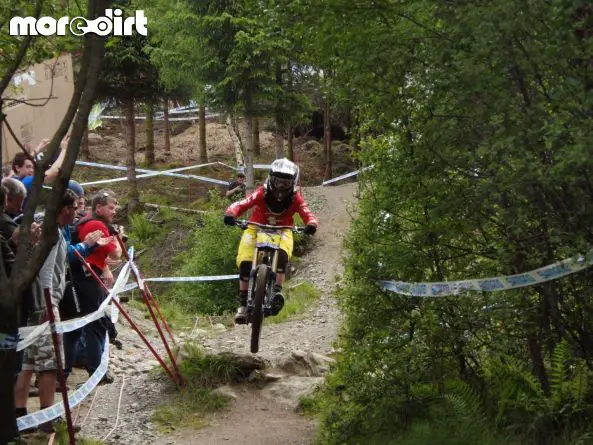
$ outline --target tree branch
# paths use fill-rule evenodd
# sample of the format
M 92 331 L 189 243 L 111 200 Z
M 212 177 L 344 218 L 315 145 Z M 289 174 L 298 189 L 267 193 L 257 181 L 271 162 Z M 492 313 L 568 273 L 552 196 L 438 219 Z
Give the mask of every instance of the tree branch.
M 33 36 L 28 34 L 22 42 L 17 53 L 8 69 L 0 81 L 0 92 L 4 91 L 10 82 L 14 74 L 18 69 L 32 41 Z M 43 1 L 43 0 L 37 0 L 37 2 L 34 14 L 35 19 L 40 17 Z M 0 111 L 0 121 L 4 120 L 3 119 L 3 115 Z

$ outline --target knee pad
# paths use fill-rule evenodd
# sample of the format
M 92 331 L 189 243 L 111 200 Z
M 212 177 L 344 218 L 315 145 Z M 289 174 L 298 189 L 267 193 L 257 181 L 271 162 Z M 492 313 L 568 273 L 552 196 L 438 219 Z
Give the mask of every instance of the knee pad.
M 288 253 L 281 249 L 278 252 L 277 272 L 280 273 L 285 273 L 285 270 L 289 260 L 288 257 Z
M 239 271 L 240 279 L 241 281 L 245 281 L 245 282 L 249 281 L 250 271 L 251 273 L 252 263 L 250 262 L 245 261 L 240 263 Z

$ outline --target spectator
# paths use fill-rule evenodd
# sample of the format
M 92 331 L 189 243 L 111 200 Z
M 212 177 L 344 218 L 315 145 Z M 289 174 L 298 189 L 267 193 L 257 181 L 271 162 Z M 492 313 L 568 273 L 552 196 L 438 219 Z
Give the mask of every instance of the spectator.
M 27 191 L 29 191 L 33 183 L 34 167 L 33 161 L 23 153 L 17 153 L 14 158 L 12 163 L 12 167 L 16 177 L 23 182 Z M 58 175 L 61 166 L 65 158 L 67 146 L 70 136 L 66 136 L 61 142 L 59 155 L 49 168 L 45 173 L 44 183 L 49 184 L 53 182 Z M 38 161 L 42 161 L 43 155 L 41 152 L 49 142 L 48 140 L 43 140 L 34 152 Z
M 28 176 L 32 176 L 34 173 L 34 164 L 30 157 L 28 157 L 24 152 L 20 152 L 14 155 L 12 162 L 12 169 L 14 173 L 14 177 L 20 180 Z
M 33 326 L 41 324 L 48 319 L 43 289 L 50 289 L 52 308 L 56 321 L 60 320 L 58 308 L 64 292 L 66 282 L 65 277 L 66 272 L 67 242 L 64 236 L 64 230 L 73 222 L 77 205 L 77 196 L 71 191 L 66 189 L 57 218 L 58 227 L 58 240 L 50 252 L 40 271 L 41 291 L 34 291 L 34 306 L 27 325 Z M 27 401 L 32 375 L 37 371 L 39 378 L 39 387 L 40 409 L 46 409 L 54 404 L 56 386 L 57 362 L 51 335 L 44 335 L 25 350 L 22 371 L 18 377 L 15 392 L 15 403 L 18 417 L 22 416 L 27 414 Z M 49 422 L 39 426 L 40 431 L 48 433 L 54 433 L 54 422 Z M 58 352 L 62 355 L 64 350 L 60 347 Z
M 100 230 L 104 239 L 107 238 L 108 242 L 103 242 L 87 257 L 87 261 L 95 273 L 102 278 L 105 284 L 109 287 L 113 285 L 114 279 L 107 263 L 107 259 L 118 260 L 121 256 L 121 248 L 115 236 L 116 232 L 111 224 L 116 212 L 117 201 L 112 191 L 104 190 L 94 196 L 91 203 L 92 215 L 79 221 L 77 228 L 75 239 L 84 239 L 89 233 Z M 84 330 L 86 367 L 90 376 L 98 367 L 105 347 L 105 336 L 109 328 L 109 322 L 104 317 L 85 326 L 80 330 L 74 331 L 67 341 L 66 350 L 72 352 L 67 358 L 66 370 L 71 371 L 74 353 L 78 339 Z M 96 311 L 107 296 L 104 289 L 80 263 L 71 263 L 71 270 L 79 296 L 83 315 Z M 113 383 L 113 377 L 107 372 L 100 383 Z
M 15 178 L 7 178 L 2 180 L 2 184 L 7 190 L 6 200 L 4 210 L 7 216 L 13 219 L 21 215 L 23 204 L 27 195 L 27 191 L 22 182 Z
M 14 176 L 14 173 L 12 169 L 12 165 L 10 164 L 5 164 L 2 168 L 2 179 L 8 178 Z
M 246 195 L 245 175 L 240 171 L 235 178 L 237 179 L 229 184 L 228 189 L 225 193 L 225 196 L 229 198 L 234 201 L 239 200 L 245 197 Z

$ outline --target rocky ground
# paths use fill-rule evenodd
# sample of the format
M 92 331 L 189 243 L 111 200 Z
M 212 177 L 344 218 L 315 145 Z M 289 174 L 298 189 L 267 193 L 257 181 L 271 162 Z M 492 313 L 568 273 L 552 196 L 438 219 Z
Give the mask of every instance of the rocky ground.
M 153 410 L 162 400 L 167 380 L 151 371 L 157 363 L 134 331 L 124 326 L 125 320 L 120 321 L 120 338 L 124 346 L 122 350 L 112 349 L 111 370 L 115 378 L 115 383 L 100 387 L 74 410 L 74 415 L 82 428 L 82 435 L 100 439 L 110 444 L 133 445 L 160 444 L 210 444 L 227 443 L 256 444 L 310 444 L 313 438 L 316 426 L 314 421 L 295 413 L 299 397 L 310 392 L 315 385 L 319 384 L 332 361 L 327 355 L 332 353 L 340 318 L 333 292 L 342 275 L 343 269 L 340 262 L 342 241 L 350 223 L 348 203 L 355 203 L 356 184 L 346 184 L 341 186 L 308 188 L 304 190 L 306 197 L 318 211 L 321 226 L 314 238 L 313 247 L 304 257 L 292 281 L 306 280 L 313 283 L 323 293 L 319 300 L 302 319 L 276 324 L 265 324 L 262 332 L 259 356 L 267 361 L 267 369 L 261 372 L 266 385 L 240 385 L 225 389 L 234 400 L 228 411 L 211 416 L 209 426 L 198 431 L 182 429 L 165 436 L 149 421 Z M 227 351 L 249 355 L 249 327 L 241 326 L 229 329 L 221 325 L 210 331 L 196 330 L 179 336 L 180 341 L 197 341 L 212 353 Z M 158 343 L 148 320 L 142 319 L 140 324 L 152 340 Z M 139 312 L 134 319 L 142 318 Z M 84 376 L 77 373 L 77 380 Z

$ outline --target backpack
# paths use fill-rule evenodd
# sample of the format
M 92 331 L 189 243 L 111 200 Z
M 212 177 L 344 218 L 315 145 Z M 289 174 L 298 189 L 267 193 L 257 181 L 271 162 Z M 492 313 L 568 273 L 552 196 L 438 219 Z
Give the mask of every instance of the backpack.
M 66 284 L 63 296 L 60 302 L 59 307 L 60 319 L 65 320 L 75 318 L 81 315 L 82 312 L 76 286 L 74 281 L 68 260 L 66 263 Z

